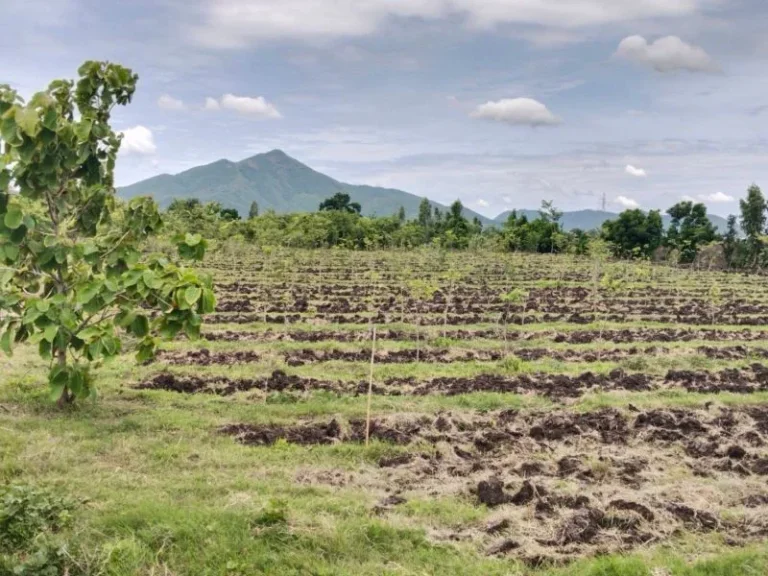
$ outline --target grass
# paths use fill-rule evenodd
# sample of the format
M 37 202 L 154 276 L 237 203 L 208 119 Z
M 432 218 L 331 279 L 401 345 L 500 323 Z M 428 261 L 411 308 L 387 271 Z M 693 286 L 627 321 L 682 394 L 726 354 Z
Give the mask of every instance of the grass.
M 364 418 L 366 398 L 325 393 L 256 395 L 245 392 L 229 397 L 134 390 L 132 386 L 160 371 L 254 379 L 279 368 L 291 374 L 327 380 L 368 381 L 368 362 L 327 362 L 297 367 L 286 367 L 279 354 L 298 348 L 364 350 L 366 343 L 174 342 L 168 349 L 255 350 L 267 356 L 261 363 L 228 366 L 139 366 L 127 355 L 98 369 L 100 399 L 62 411 L 49 404 L 44 383 L 44 368 L 33 349 L 21 347 L 13 358 L 0 360 L 0 483 L 40 487 L 78 500 L 70 525 L 61 532 L 41 535 L 40 541 L 51 542 L 68 569 L 52 573 L 119 576 L 381 575 L 684 576 L 727 576 L 768 574 L 768 546 L 729 547 L 720 535 L 685 532 L 629 554 L 581 558 L 562 566 L 531 566 L 513 558 L 488 556 L 484 551 L 500 539 L 517 537 L 516 526 L 503 536 L 486 536 L 484 526 L 507 511 L 487 509 L 465 490 L 410 489 L 399 484 L 399 470 L 381 470 L 379 459 L 406 451 L 419 454 L 436 449 L 434 444 L 396 446 L 373 440 L 370 446 L 350 443 L 301 447 L 281 441 L 270 447 L 243 446 L 216 430 L 230 423 L 295 423 L 302 419 Z M 434 415 L 447 412 L 463 414 L 505 409 L 543 411 L 558 409 L 588 411 L 606 407 L 626 408 L 699 407 L 709 402 L 727 406 L 768 404 L 768 391 L 751 394 L 691 394 L 681 390 L 593 393 L 560 404 L 532 394 L 475 393 L 456 396 L 373 396 L 373 415 Z M 663 376 L 668 369 L 709 370 L 746 366 L 751 359 L 734 362 L 709 360 L 694 353 L 697 346 L 723 343 L 689 342 L 664 344 L 671 352 L 654 357 L 641 355 L 618 362 L 524 361 L 376 364 L 374 379 L 450 376 L 605 373 L 617 368 Z M 547 288 L 548 276 L 570 274 L 560 285 L 583 286 L 591 274 L 588 261 L 516 257 L 527 287 Z M 596 344 L 582 345 L 555 344 L 546 338 L 553 331 L 593 330 L 600 326 L 560 323 L 509 326 L 509 331 L 541 332 L 543 337 L 509 344 L 511 351 L 533 347 L 588 350 L 626 348 L 633 345 Z M 758 283 L 717 275 L 692 276 L 660 268 L 659 286 L 679 285 L 683 295 L 695 293 L 715 278 L 737 294 L 760 295 Z M 503 349 L 502 340 L 442 340 L 442 326 L 418 329 L 434 345 L 456 349 Z M 383 266 L 383 275 L 398 270 L 400 262 L 416 257 L 406 255 L 357 254 L 361 270 Z M 285 327 L 257 323 L 208 326 L 206 330 L 283 331 Z M 269 273 L 217 273 L 217 281 L 270 282 Z M 603 329 L 686 327 L 679 324 L 604 322 Z M 495 258 L 485 261 L 492 286 L 509 289 Z M 378 515 L 374 510 L 385 497 L 402 490 L 408 500 Z M 298 324 L 288 330 L 366 330 L 366 326 Z M 594 475 L 608 479 L 612 472 L 597 453 L 586 459 Z M 323 254 L 321 258 L 345 271 L 350 267 L 346 255 Z M 417 343 L 380 341 L 378 350 L 413 349 Z M 584 489 L 576 480 L 557 479 L 571 494 Z M 676 470 L 682 483 L 692 475 L 681 463 Z M 452 326 L 450 330 L 496 327 L 492 324 Z M 723 517 L 738 520 L 740 510 L 726 509 Z M 414 331 L 414 325 L 394 324 L 386 328 Z M 743 330 L 729 325 L 696 329 Z
M 103 380 L 101 400 L 64 414 L 46 404 L 39 393 L 40 379 L 29 375 L 20 381 L 5 382 L 4 410 L 0 414 L 0 476 L 3 481 L 46 486 L 58 492 L 85 497 L 89 501 L 76 511 L 76 527 L 66 535 L 70 553 L 87 574 L 244 574 L 527 574 L 535 572 L 515 561 L 482 557 L 472 545 L 439 544 L 427 536 L 430 530 L 449 531 L 460 525 L 482 525 L 488 513 L 484 508 L 451 496 L 412 499 L 387 517 L 371 518 L 371 508 L 385 493 L 344 486 L 333 488 L 296 483 L 302 472 L 364 474 L 384 454 L 398 449 L 384 444 L 302 447 L 280 444 L 271 448 L 245 447 L 214 433 L 213 427 L 225 421 L 291 419 L 303 413 L 360 415 L 363 401 L 338 399 L 292 405 L 249 406 L 205 396 L 188 398 L 168 393 L 120 394 L 117 380 Z M 766 551 L 757 548 L 733 554 L 721 546 L 713 548 L 714 559 L 689 564 L 690 555 L 662 549 L 627 558 L 601 558 L 578 562 L 563 569 L 535 571 L 547 575 L 601 575 L 649 574 L 651 566 L 660 566 L 670 574 L 713 576 L 759 573 L 767 568 Z M 706 401 L 707 396 L 685 395 L 631 394 L 631 401 L 639 406 L 696 404 Z M 474 398 L 461 408 L 479 409 L 510 405 L 510 398 Z M 585 409 L 621 403 L 621 398 L 587 397 L 576 408 Z M 409 400 L 391 408 L 430 411 L 427 403 L 408 406 Z M 720 402 L 744 402 L 743 397 L 720 395 Z M 749 402 L 767 400 L 763 394 L 747 397 Z M 376 411 L 387 408 L 383 399 Z M 460 406 L 462 398 L 449 399 Z

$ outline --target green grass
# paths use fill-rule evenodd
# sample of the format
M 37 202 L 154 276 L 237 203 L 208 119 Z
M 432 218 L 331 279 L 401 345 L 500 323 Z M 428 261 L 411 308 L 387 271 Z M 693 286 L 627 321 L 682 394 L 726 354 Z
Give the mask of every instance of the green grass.
M 64 555 L 68 575 L 145 576 L 347 575 L 607 576 L 745 576 L 768 574 L 768 545 L 731 548 L 717 534 L 685 533 L 628 554 L 578 559 L 564 566 L 532 567 L 512 559 L 486 556 L 485 549 L 499 538 L 516 536 L 514 526 L 506 536 L 483 536 L 483 528 L 495 515 L 466 492 L 407 491 L 407 501 L 377 515 L 373 509 L 398 486 L 377 464 L 381 458 L 406 451 L 417 454 L 436 449 L 430 445 L 395 446 L 376 441 L 367 446 L 351 443 L 305 447 L 279 442 L 269 447 L 246 447 L 217 432 L 220 426 L 232 423 L 294 423 L 303 419 L 360 418 L 366 416 L 366 398 L 325 393 L 260 395 L 245 392 L 228 397 L 134 390 L 132 386 L 158 372 L 250 378 L 264 376 L 275 370 L 325 380 L 368 381 L 368 362 L 330 362 L 291 368 L 279 356 L 295 348 L 365 350 L 366 343 L 203 342 L 171 342 L 168 349 L 257 350 L 268 358 L 260 363 L 229 366 L 139 366 L 127 355 L 97 370 L 100 398 L 63 411 L 50 404 L 44 385 L 45 367 L 31 348 L 20 348 L 12 359 L 0 359 L 0 482 L 41 487 L 78 500 L 70 525 L 60 533 L 42 535 Z M 479 393 L 456 396 L 373 396 L 373 415 L 468 413 L 507 409 L 544 411 L 554 409 L 591 410 L 607 407 L 699 407 L 709 402 L 729 406 L 768 404 L 768 391 L 751 394 L 690 394 L 681 389 L 660 391 L 594 393 L 559 403 L 534 395 Z M 606 373 L 616 368 L 662 376 L 670 369 L 713 370 L 749 365 L 750 359 L 733 362 L 709 360 L 695 354 L 696 345 L 735 345 L 739 343 L 687 342 L 664 344 L 671 352 L 653 357 L 641 355 L 618 362 L 521 361 L 388 364 L 375 365 L 374 379 L 449 376 Z M 507 291 L 511 283 L 500 266 L 509 260 L 526 279 L 519 285 L 540 288 L 566 271 L 570 276 L 561 285 L 582 286 L 588 283 L 592 263 L 583 259 L 492 255 L 476 263 L 494 274 L 488 286 Z M 740 296 L 764 298 L 757 280 L 655 268 L 657 286 L 679 287 L 683 301 L 696 292 L 700 298 L 714 279 Z M 396 274 L 409 261 L 417 268 L 423 255 L 367 253 L 356 255 L 298 252 L 306 267 L 317 259 L 346 271 L 352 258 L 364 269 Z M 561 322 L 508 327 L 510 331 L 541 332 L 543 337 L 509 344 L 511 351 L 533 347 L 590 350 L 632 347 L 610 343 L 582 345 L 552 344 L 548 333 L 599 329 L 601 325 L 578 325 Z M 441 326 L 421 328 L 423 351 L 430 345 L 464 350 L 503 349 L 502 340 L 443 340 Z M 246 272 L 217 272 L 217 282 L 272 280 L 268 272 Z M 604 329 L 686 328 L 680 324 L 635 321 L 603 324 Z M 220 324 L 205 330 L 284 331 L 285 327 L 256 323 L 246 325 Z M 299 324 L 287 330 L 366 330 L 366 326 Z M 413 349 L 417 343 L 379 341 L 378 350 Z M 450 326 L 462 330 L 497 328 L 495 324 Z M 743 330 L 740 326 L 696 326 L 700 329 Z M 413 325 L 391 324 L 387 329 L 414 331 Z M 299 272 L 302 283 L 324 281 Z M 461 262 L 462 256 L 447 253 L 447 264 Z M 467 530 L 475 531 L 470 538 L 451 538 Z M 383 279 L 382 293 L 398 280 Z M 438 278 L 442 270 L 427 271 Z

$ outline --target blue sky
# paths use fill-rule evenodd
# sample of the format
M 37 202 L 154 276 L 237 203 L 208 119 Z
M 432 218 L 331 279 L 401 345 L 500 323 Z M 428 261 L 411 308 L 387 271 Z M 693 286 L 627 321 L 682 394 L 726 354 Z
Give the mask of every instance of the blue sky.
M 118 184 L 127 184 L 160 173 L 173 173 L 222 158 L 236 160 L 276 148 L 341 181 L 395 187 L 447 203 L 458 197 L 470 208 L 490 216 L 511 208 L 536 208 L 544 198 L 564 209 L 598 208 L 604 193 L 611 211 L 634 206 L 665 209 L 683 197 L 704 201 L 715 214 L 737 213 L 738 201 L 752 182 L 768 182 L 768 6 L 764 0 L 279 0 L 1 0 L 0 43 L 4 55 L 0 78 L 28 96 L 56 77 L 71 77 L 84 59 L 109 59 L 133 68 L 141 78 L 133 104 L 115 113 L 115 126 L 126 134 L 118 170 Z

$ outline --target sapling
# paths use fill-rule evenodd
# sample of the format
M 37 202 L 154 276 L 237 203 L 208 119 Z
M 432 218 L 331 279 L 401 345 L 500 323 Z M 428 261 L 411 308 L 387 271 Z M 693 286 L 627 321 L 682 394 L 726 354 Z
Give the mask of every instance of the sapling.
M 710 287 L 708 295 L 711 313 L 710 319 L 713 326 L 715 323 L 715 318 L 716 314 L 720 307 L 722 303 L 722 291 L 719 284 L 715 283 Z
M 521 326 L 524 325 L 525 314 L 527 310 L 527 302 L 529 295 L 527 291 L 517 288 L 506 293 L 501 296 L 502 301 L 507 304 L 517 304 L 523 301 L 523 305 L 521 317 Z M 504 340 L 505 354 L 508 354 L 508 327 L 507 316 L 508 308 L 504 314 Z
M 172 338 L 182 331 L 192 338 L 199 337 L 202 315 L 216 309 L 211 279 L 181 268 L 162 255 L 144 255 L 142 245 L 163 223 L 155 203 L 149 198 L 135 198 L 126 204 L 119 203 L 114 186 L 114 169 L 122 138 L 109 126 L 112 107 L 127 105 L 132 99 L 138 77 L 128 69 L 116 64 L 90 61 L 79 68 L 79 81 L 56 80 L 25 103 L 10 87 L 0 86 L 0 229 L 0 349 L 10 355 L 14 344 L 26 342 L 36 344 L 40 355 L 50 363 L 48 378 L 51 399 L 62 405 L 95 395 L 91 367 L 120 354 L 125 334 L 138 340 L 137 360 L 142 362 L 153 358 L 160 337 Z M 187 233 L 174 238 L 180 258 L 201 259 L 208 244 L 199 235 Z
M 420 279 L 414 279 L 409 282 L 409 287 L 412 294 L 420 301 L 427 302 L 431 302 L 431 301 L 438 289 L 437 284 Z M 417 352 L 416 361 L 419 362 L 420 352 L 420 333 L 419 324 L 417 321 L 416 326 Z M 418 320 L 420 321 L 421 317 L 419 316 Z

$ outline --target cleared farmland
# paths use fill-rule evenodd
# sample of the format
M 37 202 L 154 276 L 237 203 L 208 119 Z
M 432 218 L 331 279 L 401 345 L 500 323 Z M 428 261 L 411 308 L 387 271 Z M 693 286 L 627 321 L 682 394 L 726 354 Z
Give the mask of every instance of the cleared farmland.
M 31 354 L 4 361 L 0 419 L 4 432 L 3 475 L 76 486 L 99 484 L 83 512 L 83 534 L 102 548 L 120 542 L 130 551 L 105 561 L 104 573 L 190 573 L 196 565 L 205 574 L 506 574 L 510 573 L 725 574 L 718 566 L 763 570 L 768 529 L 768 327 L 768 297 L 763 277 L 558 257 L 436 252 L 381 253 L 325 252 L 259 253 L 245 249 L 214 254 L 205 264 L 217 283 L 218 309 L 207 320 L 201 340 L 170 342 L 154 362 L 139 366 L 128 356 L 101 369 L 101 399 L 78 412 L 62 415 L 45 406 Z

